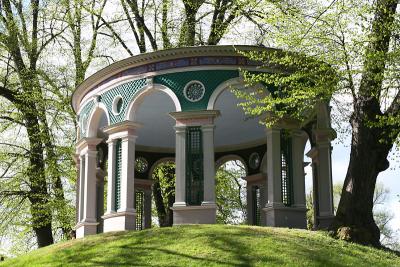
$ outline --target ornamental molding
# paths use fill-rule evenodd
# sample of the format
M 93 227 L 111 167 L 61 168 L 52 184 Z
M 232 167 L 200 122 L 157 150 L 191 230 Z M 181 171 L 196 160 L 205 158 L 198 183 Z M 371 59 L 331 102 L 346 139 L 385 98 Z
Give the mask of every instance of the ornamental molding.
M 134 134 L 135 130 L 142 127 L 142 125 L 143 124 L 130 121 L 123 121 L 109 126 L 104 128 L 103 130 L 105 134 L 111 135 L 116 133 L 125 132 Z
M 249 183 L 251 184 L 264 183 L 266 180 L 267 182 L 267 175 L 262 173 L 258 173 L 253 175 L 249 175 L 245 177 L 242 178 L 245 180 Z
M 76 153 L 79 154 L 85 149 L 90 150 L 96 150 L 96 146 L 104 139 L 100 138 L 88 138 L 84 137 L 86 138 L 81 138 L 76 144 Z
M 221 66 L 227 66 L 231 65 L 240 66 L 258 66 L 261 64 L 248 60 L 237 51 L 280 51 L 276 49 L 254 46 L 237 45 L 239 46 L 225 45 L 227 46 L 210 46 L 190 47 L 169 49 L 137 55 L 114 63 L 104 68 L 90 76 L 77 87 L 72 97 L 72 105 L 75 112 L 78 110 L 79 103 L 88 92 L 109 81 L 123 76 L 123 72 L 129 69 L 136 68 L 132 75 L 139 74 L 143 74 L 160 70 L 164 70 L 170 68 L 177 68 L 180 66 L 171 66 L 169 60 L 191 60 L 191 57 L 221 57 L 222 59 L 220 63 L 216 62 L 212 64 L 200 64 L 200 65 Z M 234 57 L 238 59 L 235 63 L 224 62 L 223 57 Z M 157 69 L 154 63 L 160 63 L 161 68 Z M 193 64 L 190 61 L 188 66 L 200 66 L 197 64 Z
M 215 118 L 221 115 L 219 110 L 202 110 L 200 111 L 191 111 L 177 112 L 173 112 L 169 113 L 170 116 L 176 120 L 198 119 L 209 118 Z

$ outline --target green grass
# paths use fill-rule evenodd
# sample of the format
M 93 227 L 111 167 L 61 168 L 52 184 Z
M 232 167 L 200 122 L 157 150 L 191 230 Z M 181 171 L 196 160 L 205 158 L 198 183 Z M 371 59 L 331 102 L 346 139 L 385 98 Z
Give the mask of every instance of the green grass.
M 14 259 L 7 259 L 1 266 L 165 266 L 307 266 L 400 266 L 400 257 L 388 252 L 332 239 L 324 233 L 276 228 L 241 226 L 201 225 L 166 228 L 156 228 L 148 230 L 101 234 L 82 239 L 59 243 L 55 245 L 40 249 Z

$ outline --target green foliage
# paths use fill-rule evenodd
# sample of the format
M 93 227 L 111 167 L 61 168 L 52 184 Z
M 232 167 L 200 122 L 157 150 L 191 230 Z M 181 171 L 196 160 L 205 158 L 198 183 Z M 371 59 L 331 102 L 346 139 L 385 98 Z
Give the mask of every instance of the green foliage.
M 303 122 L 309 119 L 314 106 L 321 101 L 329 101 L 336 88 L 338 78 L 334 69 L 330 66 L 313 58 L 300 54 L 284 52 L 279 50 L 270 50 L 261 52 L 247 52 L 243 54 L 252 60 L 264 63 L 261 68 L 267 69 L 273 67 L 275 72 L 264 72 L 258 73 L 251 71 L 242 71 L 246 83 L 248 88 L 245 90 L 233 90 L 236 96 L 244 100 L 240 105 L 249 116 L 258 117 L 267 114 L 268 120 L 261 121 L 270 127 L 281 119 L 288 118 Z
M 152 213 L 153 215 L 157 215 L 158 219 L 158 225 L 161 227 L 172 226 L 173 220 L 173 213 L 171 209 L 175 200 L 175 183 L 176 179 L 175 172 L 175 162 L 164 162 L 157 165 L 152 174 L 153 182 L 153 200 L 155 205 L 152 205 L 153 208 Z
M 159 181 L 161 189 L 161 192 L 165 206 L 168 207 L 168 198 L 172 196 L 175 196 L 175 192 L 170 190 L 172 189 L 171 188 L 175 189 L 175 183 L 176 179 L 175 172 L 175 163 L 173 162 L 167 162 L 159 164 L 154 170 L 153 173 L 153 179 L 157 179 Z
M 323 232 L 263 227 L 243 226 L 197 225 L 195 226 L 180 226 L 145 230 L 102 234 L 81 239 L 64 242 L 32 252 L 15 259 L 7 259 L 1 266 L 112 266 L 129 266 L 133 265 L 144 266 L 305 266 L 400 266 L 400 258 L 392 253 L 385 251 L 332 239 Z
M 216 177 L 216 193 L 217 215 L 217 223 L 224 224 L 242 224 L 246 222 L 246 198 L 245 181 L 242 179 L 246 174 L 245 168 L 241 162 L 237 160 L 232 160 L 224 164 L 217 170 Z

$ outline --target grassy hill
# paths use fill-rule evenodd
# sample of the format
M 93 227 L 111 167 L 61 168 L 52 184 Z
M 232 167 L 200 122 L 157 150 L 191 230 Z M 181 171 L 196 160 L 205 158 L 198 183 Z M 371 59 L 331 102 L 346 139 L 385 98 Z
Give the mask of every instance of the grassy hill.
M 388 252 L 335 240 L 320 232 L 274 228 L 243 226 L 201 225 L 166 228 L 155 228 L 150 230 L 112 233 L 97 235 L 82 239 L 65 242 L 34 251 L 18 258 L 6 260 L 1 266 L 165 266 L 309 266 L 400 266 L 400 257 Z

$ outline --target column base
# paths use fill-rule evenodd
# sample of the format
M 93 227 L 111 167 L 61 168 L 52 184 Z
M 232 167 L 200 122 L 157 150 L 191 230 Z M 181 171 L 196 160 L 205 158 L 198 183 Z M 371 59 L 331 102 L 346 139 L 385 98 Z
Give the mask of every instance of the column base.
M 109 213 L 102 216 L 103 220 L 103 232 L 123 231 L 130 230 L 135 230 L 135 226 L 136 212 L 130 212 L 119 212 Z
M 99 223 L 97 222 L 78 222 L 76 226 L 75 225 L 76 234 L 76 238 L 82 238 L 86 236 L 91 235 L 97 234 L 97 227 Z
M 208 203 L 207 205 L 195 206 L 187 206 L 175 205 L 171 208 L 173 211 L 173 225 L 196 224 L 216 224 L 216 205 Z
M 333 222 L 334 218 L 334 215 L 326 215 L 324 216 L 317 216 L 316 221 L 317 226 L 316 224 L 314 227 L 315 230 L 325 230 L 329 228 Z
M 263 222 L 262 221 L 263 225 L 275 227 L 284 227 L 291 228 L 306 229 L 307 227 L 306 215 L 307 209 L 303 206 L 295 206 L 289 207 L 285 206 L 281 203 L 266 204 L 268 205 L 262 209 L 265 215 L 265 218 Z

